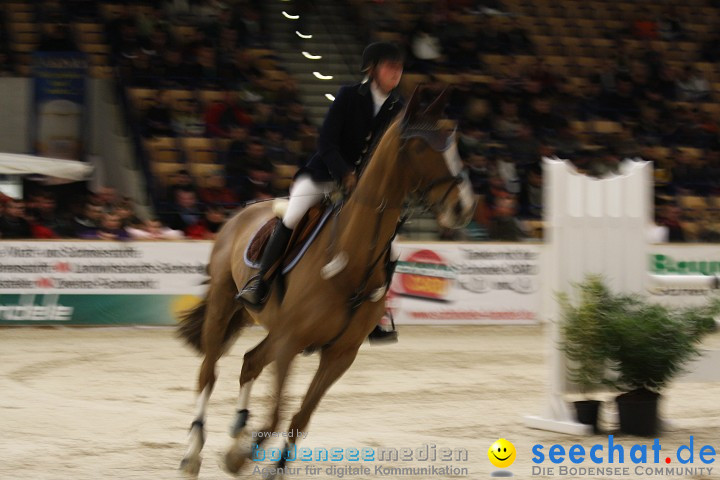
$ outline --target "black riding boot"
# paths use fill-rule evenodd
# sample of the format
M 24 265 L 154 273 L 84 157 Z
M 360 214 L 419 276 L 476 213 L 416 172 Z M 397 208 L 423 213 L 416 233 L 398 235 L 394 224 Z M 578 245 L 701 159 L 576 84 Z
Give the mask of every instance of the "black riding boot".
M 288 228 L 280 221 L 273 231 L 264 250 L 260 263 L 259 273 L 252 277 L 248 283 L 236 297 L 252 305 L 260 305 L 266 300 L 269 290 L 269 284 L 264 278 L 269 269 L 278 261 L 285 251 L 293 230 Z
M 394 322 L 392 322 L 391 330 L 385 330 L 378 324 L 373 331 L 369 334 L 368 339 L 371 343 L 397 343 L 398 333 L 394 328 Z M 387 289 L 389 289 L 395 269 L 397 265 L 397 261 L 390 261 L 386 266 Z M 392 321 L 392 314 L 387 310 L 386 314 Z

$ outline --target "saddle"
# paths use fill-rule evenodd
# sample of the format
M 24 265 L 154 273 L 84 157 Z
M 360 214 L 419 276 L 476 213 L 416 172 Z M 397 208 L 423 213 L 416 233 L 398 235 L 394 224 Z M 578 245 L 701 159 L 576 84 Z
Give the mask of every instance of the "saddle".
M 279 267 L 283 274 L 287 273 L 297 264 L 314 240 L 333 212 L 337 210 L 338 206 L 323 202 L 318 205 L 311 207 L 293 231 L 286 251 L 279 265 L 274 266 L 271 270 L 276 271 Z M 259 268 L 261 259 L 268 240 L 272 232 L 280 220 L 277 216 L 273 216 L 256 231 L 246 248 L 244 258 L 246 265 L 252 268 Z

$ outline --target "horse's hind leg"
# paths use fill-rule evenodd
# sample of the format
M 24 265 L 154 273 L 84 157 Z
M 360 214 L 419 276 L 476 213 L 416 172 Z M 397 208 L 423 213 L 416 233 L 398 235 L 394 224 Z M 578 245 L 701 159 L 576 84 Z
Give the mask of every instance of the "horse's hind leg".
M 359 346 L 348 350 L 333 351 L 332 347 L 322 351 L 320 363 L 315 375 L 309 387 L 300 409 L 293 417 L 290 424 L 289 432 L 292 432 L 292 436 L 288 436 L 289 442 L 294 444 L 307 426 L 312 414 L 331 385 L 343 375 L 355 360 Z M 287 441 L 280 459 L 276 465 L 276 469 L 284 468 L 291 445 Z M 272 475 L 265 478 L 275 478 Z
M 181 462 L 180 469 L 191 476 L 197 476 L 201 463 L 200 453 L 203 447 L 205 439 L 205 433 L 204 428 L 207 405 L 216 380 L 215 366 L 226 348 L 226 334 L 231 320 L 237 322 L 245 322 L 244 318 L 237 315 L 245 315 L 241 312 L 236 313 L 237 307 L 234 301 L 233 292 L 219 285 L 210 287 L 207 300 L 207 308 L 202 333 L 202 350 L 205 356 L 200 370 L 198 384 L 198 397 L 195 417 L 191 425 L 187 450 Z

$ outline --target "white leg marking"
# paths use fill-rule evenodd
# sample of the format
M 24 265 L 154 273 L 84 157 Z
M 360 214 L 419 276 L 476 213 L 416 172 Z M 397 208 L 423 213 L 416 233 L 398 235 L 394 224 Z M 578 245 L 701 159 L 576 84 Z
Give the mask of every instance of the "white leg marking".
M 197 425 L 193 425 L 189 433 L 190 437 L 187 451 L 185 455 L 186 459 L 190 458 L 195 459 L 199 454 L 203 446 L 203 429 L 205 428 Z M 204 423 L 205 419 L 207 405 L 210 395 L 210 389 L 206 386 L 198 397 L 196 411 L 195 421 L 199 421 Z
M 205 387 L 201 393 L 198 397 L 196 409 L 196 415 L 195 420 L 203 421 L 204 423 L 206 411 L 207 405 L 210 395 L 210 391 L 208 387 Z
M 254 380 L 250 380 L 243 385 L 240 389 L 238 405 L 238 410 L 247 409 L 249 401 L 250 394 Z

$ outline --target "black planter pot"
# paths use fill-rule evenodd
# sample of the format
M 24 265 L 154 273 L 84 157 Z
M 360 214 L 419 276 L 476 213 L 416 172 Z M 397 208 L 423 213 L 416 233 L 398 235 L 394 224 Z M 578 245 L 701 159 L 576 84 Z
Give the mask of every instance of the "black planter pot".
M 640 436 L 651 437 L 656 436 L 659 429 L 658 412 L 657 408 L 659 397 L 657 393 L 642 388 L 619 395 L 616 400 L 618 406 L 620 422 L 620 431 L 627 434 Z
M 599 433 L 598 425 L 599 409 L 602 401 L 594 400 L 583 400 L 574 402 L 575 409 L 578 422 L 587 425 L 591 425 L 593 428 L 593 433 Z

